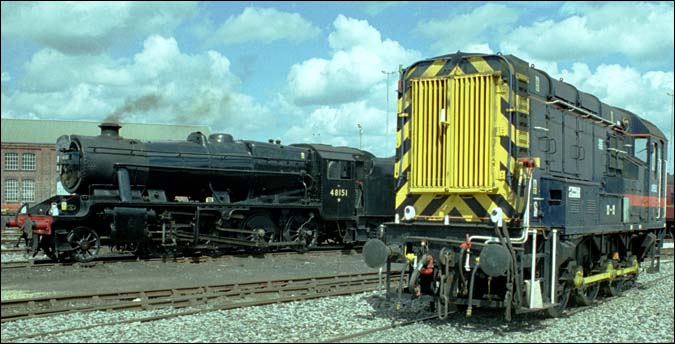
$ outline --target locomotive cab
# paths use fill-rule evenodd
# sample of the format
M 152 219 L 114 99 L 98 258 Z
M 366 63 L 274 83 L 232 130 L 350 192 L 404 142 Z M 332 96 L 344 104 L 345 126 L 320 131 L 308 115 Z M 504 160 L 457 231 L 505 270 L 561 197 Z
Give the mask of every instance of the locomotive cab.
M 322 175 L 322 198 L 326 200 L 323 205 L 323 214 L 328 218 L 342 218 L 352 216 L 355 208 L 362 204 L 361 196 L 362 190 L 357 191 L 357 186 L 354 178 L 355 160 L 339 160 L 335 158 L 330 158 L 322 160 L 322 165 L 325 166 L 326 173 Z
M 320 181 L 320 193 L 322 201 L 322 216 L 327 219 L 338 220 L 353 219 L 356 215 L 361 213 L 364 206 L 363 195 L 363 181 L 366 176 L 364 166 L 374 158 L 371 153 L 348 147 L 335 147 L 319 144 L 296 146 L 312 148 L 316 155 L 316 167 L 319 171 Z

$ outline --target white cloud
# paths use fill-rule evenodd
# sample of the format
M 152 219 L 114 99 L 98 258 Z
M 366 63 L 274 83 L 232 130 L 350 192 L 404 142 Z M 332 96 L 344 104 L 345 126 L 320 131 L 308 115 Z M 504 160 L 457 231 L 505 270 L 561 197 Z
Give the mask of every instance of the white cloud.
M 134 60 L 137 71 L 147 78 L 154 78 L 172 68 L 180 57 L 180 52 L 176 40 L 172 38 L 166 38 L 159 36 L 150 36 L 144 43 L 144 50 L 134 56 Z
M 196 12 L 197 4 L 192 2 L 165 3 L 153 2 L 74 2 L 70 3 L 52 2 L 2 2 L 2 37 L 22 39 L 26 38 L 66 54 L 84 54 L 99 53 L 117 41 L 136 35 L 159 34 L 169 34 L 184 20 L 193 16 Z
M 626 109 L 648 120 L 661 128 L 667 128 L 670 123 L 670 106 L 666 92 L 672 92 L 674 83 L 673 72 L 653 71 L 642 73 L 631 67 L 614 64 L 609 65 L 601 64 L 593 71 L 588 65 L 581 63 L 575 63 L 571 69 L 563 69 L 556 77 L 562 77 L 565 81 L 574 85 L 581 90 L 595 95 L 604 102 L 610 105 Z
M 5 72 L 1 72 L 1 82 L 6 82 L 11 80 L 11 77 L 9 73 Z
M 360 145 L 358 124 L 362 125 L 362 148 L 378 156 L 392 156 L 395 146 L 396 118 L 396 92 L 397 76 L 390 77 L 389 90 L 389 106 L 387 106 L 387 94 L 385 82 L 375 84 L 363 95 L 362 99 L 335 105 L 306 106 L 300 106 L 288 101 L 286 97 L 279 96 L 273 107 L 292 119 L 285 124 L 287 129 L 283 137 L 285 142 L 296 142 L 319 143 L 356 147 Z
M 555 78 L 563 77 L 564 81 L 576 86 L 580 90 L 595 95 L 602 101 L 610 105 L 628 110 L 649 121 L 659 128 L 667 137 L 672 134 L 671 119 L 671 98 L 666 93 L 673 93 L 674 77 L 673 72 L 653 71 L 641 73 L 633 67 L 614 64 L 601 64 L 594 70 L 584 63 L 574 63 L 570 69 L 564 69 L 551 75 Z M 669 144 L 670 157 L 672 162 L 673 146 L 672 140 Z M 672 170 L 672 163 L 668 169 Z
M 478 43 L 474 44 L 469 44 L 464 47 L 460 49 L 460 51 L 467 52 L 476 53 L 493 54 L 494 52 L 487 43 Z
M 379 14 L 387 9 L 404 5 L 408 3 L 408 1 L 363 1 L 362 3 L 364 7 L 365 12 L 372 16 Z
M 318 36 L 321 30 L 297 13 L 291 13 L 279 11 L 273 8 L 265 8 L 247 7 L 239 16 L 230 16 L 217 31 L 216 36 L 219 42 L 228 44 L 260 41 L 258 42 L 268 43 L 279 40 L 287 40 L 293 42 L 298 42 L 308 40 Z
M 359 147 L 360 142 L 358 124 L 362 125 L 362 148 L 380 156 L 393 155 L 395 140 L 395 124 L 393 118 L 389 122 L 389 135 L 385 134 L 386 115 L 385 111 L 365 100 L 363 100 L 336 106 L 320 106 L 304 119 L 303 124 L 294 125 L 285 133 L 285 140 L 291 142 L 324 143 L 339 146 Z M 393 110 L 388 116 L 393 117 Z
M 145 40 L 143 49 L 130 60 L 115 60 L 106 56 L 78 56 L 66 55 L 52 49 L 44 49 L 36 53 L 31 60 L 24 65 L 26 73 L 19 81 L 19 87 L 7 95 L 3 89 L 2 116 L 15 117 L 30 115 L 45 119 L 78 119 L 101 120 L 110 115 L 115 115 L 122 121 L 211 125 L 213 130 L 227 130 L 236 133 L 255 130 L 253 116 L 274 127 L 276 120 L 269 109 L 259 104 L 251 97 L 237 91 L 239 79 L 231 73 L 229 60 L 215 50 L 193 55 L 183 53 L 174 38 L 152 35 Z
M 398 42 L 382 38 L 380 32 L 363 20 L 359 20 L 339 15 L 333 23 L 334 29 L 328 37 L 328 43 L 331 50 L 331 59 L 312 58 L 292 66 L 287 78 L 289 87 L 279 103 L 286 113 L 292 113 L 293 123 L 285 134 L 284 140 L 288 142 L 310 142 L 359 147 L 359 130 L 356 124 L 361 124 L 363 129 L 362 140 L 363 149 L 379 156 L 392 156 L 395 146 L 396 88 L 398 73 L 389 76 L 389 86 L 386 85 L 387 76 L 382 71 L 397 71 L 399 64 L 406 65 L 421 58 L 419 52 L 403 48 Z M 389 90 L 389 108 L 387 104 L 387 86 Z
M 397 70 L 399 64 L 405 65 L 421 57 L 419 52 L 403 48 L 398 42 L 387 39 L 383 40 L 379 32 L 364 20 L 359 20 L 339 15 L 333 23 L 335 30 L 331 32 L 328 39 L 331 50 L 331 59 L 315 58 L 309 59 L 292 66 L 287 78 L 289 86 L 288 90 L 295 103 L 301 105 L 323 105 L 338 104 L 356 101 L 364 98 L 373 86 L 386 80 L 381 70 Z
M 490 49 L 485 42 L 488 38 L 505 34 L 517 21 L 519 17 L 519 11 L 503 4 L 488 3 L 475 8 L 469 13 L 462 14 L 452 13 L 447 19 L 441 20 L 437 20 L 433 19 L 419 22 L 416 30 L 420 33 L 434 39 L 433 47 L 440 53 L 446 53 L 474 47 L 479 42 L 484 51 Z
M 29 61 L 24 63 L 25 75 L 17 81 L 22 89 L 32 92 L 50 92 L 62 90 L 80 82 L 84 82 L 95 85 L 99 84 L 110 86 L 125 86 L 130 84 L 133 78 L 127 70 L 120 68 L 120 62 L 111 59 L 105 55 L 99 56 L 83 55 L 79 56 L 73 55 L 67 55 L 50 48 L 46 48 L 36 52 Z
M 661 62 L 669 56 L 672 60 L 674 46 L 673 41 L 673 8 L 672 3 L 603 2 L 598 4 L 592 3 L 566 3 L 560 11 L 564 18 L 558 21 L 550 19 L 538 21 L 528 26 L 521 26 L 503 37 L 502 51 L 522 51 L 535 58 L 549 60 L 580 60 L 617 53 L 622 54 L 637 63 L 652 62 Z

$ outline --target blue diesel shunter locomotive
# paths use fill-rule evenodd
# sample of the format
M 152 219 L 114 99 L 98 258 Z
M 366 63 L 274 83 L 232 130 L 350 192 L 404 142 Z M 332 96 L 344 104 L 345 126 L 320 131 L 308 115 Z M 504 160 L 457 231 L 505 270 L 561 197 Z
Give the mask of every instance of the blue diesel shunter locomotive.
M 395 222 L 383 224 L 364 247 L 364 259 L 372 267 L 399 262 L 407 265 L 407 278 L 402 278 L 397 290 L 417 295 L 433 295 L 440 316 L 444 317 L 453 307 L 464 306 L 469 316 L 475 306 L 504 308 L 507 319 L 514 312 L 546 311 L 552 316 L 559 316 L 571 298 L 582 304 L 591 304 L 601 291 L 615 295 L 634 282 L 644 260 L 651 259 L 652 269 L 658 269 L 660 249 L 665 230 L 666 159 L 667 141 L 663 133 L 650 122 L 629 111 L 611 106 L 561 80 L 555 80 L 547 74 L 515 56 L 457 53 L 419 61 L 400 71 L 397 124 Z

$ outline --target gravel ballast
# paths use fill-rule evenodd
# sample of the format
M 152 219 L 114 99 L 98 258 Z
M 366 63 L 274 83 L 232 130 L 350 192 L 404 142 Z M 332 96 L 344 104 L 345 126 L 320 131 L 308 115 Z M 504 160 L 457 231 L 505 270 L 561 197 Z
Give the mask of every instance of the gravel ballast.
M 593 306 L 556 319 L 548 319 L 540 314 L 518 315 L 509 323 L 505 322 L 502 310 L 474 309 L 474 316 L 468 319 L 462 314 L 453 314 L 443 321 L 436 320 L 387 330 L 347 340 L 362 342 L 667 342 L 673 343 L 674 294 L 673 263 L 664 261 L 659 274 L 640 273 L 638 286 L 618 297 L 607 299 Z M 205 313 L 149 322 L 105 326 L 22 340 L 33 342 L 314 342 L 327 340 L 374 328 L 388 325 L 395 321 L 418 318 L 430 315 L 424 309 L 427 303 L 417 302 L 394 318 L 389 306 L 380 306 L 381 295 L 373 292 L 355 295 Z M 79 313 L 5 323 L 2 327 L 3 342 L 13 337 L 52 330 L 79 327 L 93 324 L 186 311 L 169 309 L 165 310 Z M 649 283 L 659 278 L 658 284 Z

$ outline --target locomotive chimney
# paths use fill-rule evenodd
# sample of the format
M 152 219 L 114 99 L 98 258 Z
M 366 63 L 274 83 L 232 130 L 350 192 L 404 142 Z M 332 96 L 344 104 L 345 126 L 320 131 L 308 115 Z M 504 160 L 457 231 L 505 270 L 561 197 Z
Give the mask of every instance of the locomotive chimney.
M 108 122 L 104 122 L 99 125 L 100 129 L 101 127 L 101 132 L 100 136 L 117 137 L 119 137 L 119 130 L 121 127 L 118 123 Z

